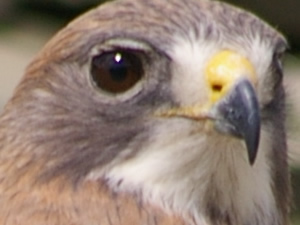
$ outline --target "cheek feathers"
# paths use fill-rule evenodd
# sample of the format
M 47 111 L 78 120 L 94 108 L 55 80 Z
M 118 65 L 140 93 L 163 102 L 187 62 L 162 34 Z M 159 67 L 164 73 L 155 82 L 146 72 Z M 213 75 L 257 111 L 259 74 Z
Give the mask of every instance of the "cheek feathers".
M 206 102 L 208 95 L 207 87 L 205 81 L 204 70 L 206 62 L 209 56 L 213 50 L 212 46 L 206 45 L 201 45 L 198 40 L 193 43 L 189 42 L 186 40 L 180 40 L 174 47 L 171 54 L 173 60 L 171 88 L 174 98 L 179 104 L 186 105 L 200 104 Z

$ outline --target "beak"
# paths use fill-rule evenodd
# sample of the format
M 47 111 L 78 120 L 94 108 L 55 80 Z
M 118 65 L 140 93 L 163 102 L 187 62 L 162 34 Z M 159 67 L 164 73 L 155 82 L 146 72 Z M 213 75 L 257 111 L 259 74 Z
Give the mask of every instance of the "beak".
M 244 57 L 237 53 L 226 50 L 218 53 L 211 58 L 207 65 L 205 72 L 206 79 L 209 90 L 211 108 L 208 113 L 210 118 L 214 120 L 216 130 L 222 133 L 228 134 L 244 140 L 247 147 L 249 162 L 252 166 L 257 154 L 260 135 L 260 114 L 258 102 L 254 87 L 257 83 L 257 79 L 254 68 L 250 62 Z
M 247 148 L 249 162 L 252 166 L 255 160 L 258 148 L 260 135 L 260 114 L 259 107 L 255 92 L 251 84 L 248 80 L 241 80 L 233 87 L 229 94 L 215 105 L 210 112 L 210 116 L 215 122 L 215 127 L 219 132 L 235 136 L 244 140 Z
M 221 133 L 230 135 L 237 138 L 244 139 L 250 165 L 254 164 L 258 149 L 260 134 L 260 113 L 259 106 L 255 90 L 257 79 L 254 67 L 246 58 L 235 52 L 227 50 L 223 50 L 214 55 L 208 62 L 205 68 L 205 77 L 208 93 L 208 102 L 201 105 L 197 105 L 185 107 L 174 108 L 158 114 L 161 116 L 168 117 L 182 117 L 195 120 L 210 120 L 214 122 L 214 126 L 217 131 Z

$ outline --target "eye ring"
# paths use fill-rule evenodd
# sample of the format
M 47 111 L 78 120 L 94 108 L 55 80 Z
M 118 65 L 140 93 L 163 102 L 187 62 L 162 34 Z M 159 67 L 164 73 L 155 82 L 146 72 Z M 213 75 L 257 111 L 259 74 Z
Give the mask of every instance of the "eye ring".
M 115 50 L 104 52 L 93 57 L 91 61 L 90 72 L 91 77 L 94 85 L 104 92 L 115 95 L 124 93 L 132 88 L 143 78 L 144 74 L 144 70 L 143 65 L 142 58 L 139 52 L 135 52 L 132 50 L 123 50 Z

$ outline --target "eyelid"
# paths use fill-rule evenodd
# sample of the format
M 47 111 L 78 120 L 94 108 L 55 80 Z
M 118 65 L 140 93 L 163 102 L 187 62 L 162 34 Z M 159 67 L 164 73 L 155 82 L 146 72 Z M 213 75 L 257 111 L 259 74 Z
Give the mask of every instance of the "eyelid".
M 286 48 L 282 46 L 281 48 L 277 48 L 277 50 L 278 51 L 274 52 L 273 57 L 272 64 L 273 62 L 273 68 L 274 66 L 277 72 L 281 72 L 282 74 L 283 66 L 283 61 L 287 51 L 287 48 Z
M 134 51 L 148 52 L 153 50 L 147 43 L 137 40 L 132 39 L 120 38 L 114 38 L 116 39 L 111 39 L 103 43 L 106 45 L 110 46 L 115 49 L 116 48 L 126 49 Z
M 150 60 L 146 59 L 155 51 L 147 43 L 142 41 L 126 38 L 113 38 L 105 41 L 95 46 L 94 47 L 91 51 L 90 56 L 91 58 L 103 53 L 107 52 L 122 51 L 127 51 L 132 52 L 138 54 L 148 62 Z
M 283 49 L 278 50 L 275 52 L 274 52 L 271 66 L 273 73 L 274 90 L 276 90 L 278 86 L 282 83 L 283 75 L 283 58 L 285 54 L 285 49 L 281 48 Z

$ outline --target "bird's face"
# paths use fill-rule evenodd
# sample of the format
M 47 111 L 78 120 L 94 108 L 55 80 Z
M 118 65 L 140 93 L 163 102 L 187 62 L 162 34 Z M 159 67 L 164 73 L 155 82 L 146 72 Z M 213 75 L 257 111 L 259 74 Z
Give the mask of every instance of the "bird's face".
M 23 145 L 31 145 L 36 155 L 40 155 L 45 165 L 40 174 L 44 179 L 64 175 L 75 181 L 87 179 L 100 179 L 105 177 L 113 187 L 128 191 L 134 189 L 157 190 L 151 196 L 167 193 L 168 198 L 173 198 L 175 206 L 187 204 L 194 205 L 194 199 L 201 193 L 207 193 L 206 204 L 212 198 L 220 199 L 225 208 L 232 203 L 231 199 L 236 194 L 240 201 L 261 200 L 267 209 L 273 207 L 275 199 L 264 197 L 271 195 L 269 158 L 272 150 L 269 144 L 274 135 L 266 132 L 275 128 L 277 123 L 274 119 L 282 117 L 282 78 L 280 58 L 287 44 L 282 36 L 252 15 L 222 3 L 205 1 L 141 1 L 125 0 L 110 3 L 92 11 L 70 24 L 51 41 L 28 68 L 26 75 L 6 109 L 2 120 L 15 119 L 10 127 L 24 130 L 19 142 Z M 254 204 L 250 204 L 240 210 L 246 215 Z M 218 192 L 221 186 L 226 186 L 224 196 Z M 16 110 L 22 110 L 23 118 L 17 117 Z M 256 185 L 260 185 L 264 192 L 257 191 Z M 243 197 L 246 190 L 250 193 Z

